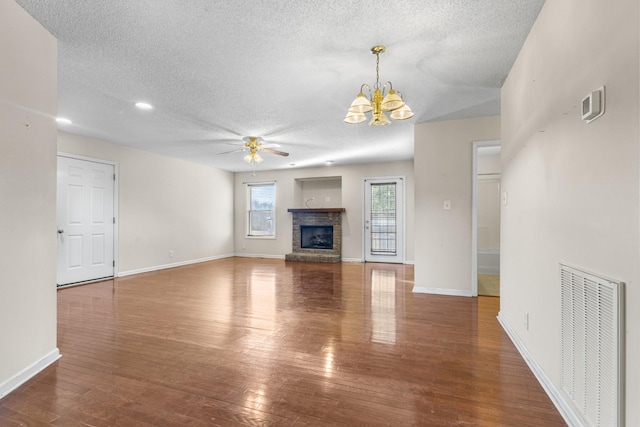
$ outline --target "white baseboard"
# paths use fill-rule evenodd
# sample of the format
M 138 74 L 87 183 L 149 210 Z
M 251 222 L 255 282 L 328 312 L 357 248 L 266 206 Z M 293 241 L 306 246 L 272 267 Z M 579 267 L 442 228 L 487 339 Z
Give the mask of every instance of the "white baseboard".
M 583 425 L 579 418 L 564 399 L 559 391 L 533 357 L 515 331 L 504 317 L 500 311 L 497 319 L 533 373 L 568 425 L 578 427 Z
M 433 294 L 442 295 L 457 296 L 472 297 L 473 295 L 472 291 L 462 290 L 458 290 L 439 288 L 430 288 L 414 286 L 413 293 L 418 293 Z
M 342 258 L 341 261 L 344 262 L 363 263 L 366 261 L 362 258 Z M 405 261 L 404 264 L 411 265 L 415 264 L 415 261 Z
M 0 399 L 7 395 L 51 364 L 60 358 L 61 356 L 58 348 L 56 348 L 39 360 L 24 369 L 4 382 L 0 384 Z
M 278 259 L 285 259 L 285 255 L 278 255 L 258 254 L 239 253 L 235 253 L 233 256 L 237 257 L 256 258 Z
M 139 269 L 126 271 L 118 273 L 117 277 L 123 277 L 143 273 L 161 270 L 171 268 L 193 264 L 226 258 L 233 257 L 235 254 L 225 254 L 221 255 L 210 257 L 167 264 L 155 266 Z

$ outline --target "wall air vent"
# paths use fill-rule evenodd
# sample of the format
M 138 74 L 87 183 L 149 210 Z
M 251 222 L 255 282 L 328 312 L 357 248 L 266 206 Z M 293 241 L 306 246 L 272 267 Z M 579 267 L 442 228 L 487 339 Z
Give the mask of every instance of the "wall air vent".
M 561 292 L 561 390 L 565 398 L 573 407 L 575 413 L 581 417 L 585 426 L 624 426 L 623 362 L 624 348 L 623 322 L 624 316 L 624 284 L 607 280 L 565 265 L 560 264 Z

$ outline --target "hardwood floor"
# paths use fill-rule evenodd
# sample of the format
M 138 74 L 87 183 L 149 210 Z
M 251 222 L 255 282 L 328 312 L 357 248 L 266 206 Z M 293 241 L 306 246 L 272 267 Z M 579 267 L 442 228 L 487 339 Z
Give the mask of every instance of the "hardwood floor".
M 557 426 L 565 423 L 496 320 L 500 298 L 472 298 L 413 294 L 413 266 L 347 263 L 317 264 L 264 259 L 231 258 L 65 289 L 58 291 L 58 342 L 63 358 L 0 401 L 0 425 L 181 426 L 359 426 Z

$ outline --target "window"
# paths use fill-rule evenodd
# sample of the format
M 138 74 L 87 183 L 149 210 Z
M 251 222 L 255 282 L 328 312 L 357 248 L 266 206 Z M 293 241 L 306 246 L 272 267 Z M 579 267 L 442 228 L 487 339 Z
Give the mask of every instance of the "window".
M 248 217 L 247 236 L 256 237 L 275 237 L 275 183 L 262 183 L 258 184 L 247 184 L 248 200 Z

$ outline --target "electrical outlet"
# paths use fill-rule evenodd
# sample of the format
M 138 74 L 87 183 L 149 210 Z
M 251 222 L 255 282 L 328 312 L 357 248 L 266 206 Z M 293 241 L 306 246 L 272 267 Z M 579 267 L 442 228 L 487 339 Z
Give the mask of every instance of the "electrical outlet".
M 173 250 L 169 250 L 169 256 L 171 259 L 174 255 L 174 251 Z

